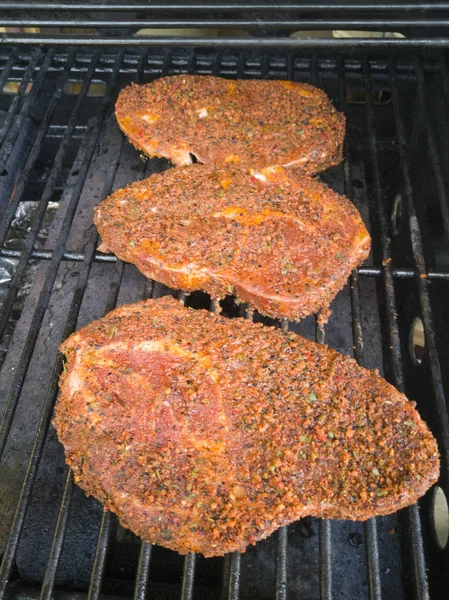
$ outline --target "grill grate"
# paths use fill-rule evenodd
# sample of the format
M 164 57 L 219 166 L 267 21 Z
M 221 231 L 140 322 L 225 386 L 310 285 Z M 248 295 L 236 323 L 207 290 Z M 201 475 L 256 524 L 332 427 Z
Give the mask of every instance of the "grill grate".
M 112 114 L 116 94 L 125 84 L 177 72 L 196 72 L 238 77 L 285 78 L 310 82 L 323 87 L 348 117 L 346 162 L 325 176 L 337 190 L 344 192 L 357 204 L 373 234 L 373 259 L 352 274 L 349 285 L 333 304 L 334 315 L 325 328 L 305 318 L 304 322 L 280 324 L 351 354 L 366 367 L 383 369 L 387 379 L 412 398 L 438 438 L 442 457 L 441 487 L 448 497 L 448 417 L 444 393 L 448 375 L 441 370 L 449 337 L 443 300 L 449 278 L 447 182 L 448 122 L 438 98 L 449 100 L 449 83 L 446 54 L 369 57 L 354 53 L 349 57 L 222 50 L 107 50 L 13 49 L 0 52 L 2 90 L 10 80 L 19 84 L 15 96 L 0 91 L 0 109 L 4 109 L 3 144 L 0 150 L 0 173 L 6 169 L 27 119 L 37 123 L 34 138 L 10 199 L 2 205 L 4 217 L 0 225 L 0 256 L 17 261 L 0 316 L 0 333 L 13 329 L 3 365 L 0 402 L 0 501 L 5 509 L 0 532 L 0 596 L 53 598 L 57 588 L 64 595 L 78 590 L 87 593 L 89 600 L 101 596 L 173 598 L 330 598 L 340 593 L 344 598 L 441 597 L 447 586 L 447 550 L 438 550 L 432 534 L 431 492 L 419 504 L 391 517 L 372 519 L 363 525 L 307 519 L 281 530 L 249 552 L 210 560 L 191 554 L 184 559 L 125 534 L 112 515 L 81 494 L 63 463 L 62 452 L 50 425 L 62 361 L 56 345 L 73 331 L 119 304 L 173 292 L 159 284 L 146 281 L 133 267 L 96 252 L 98 236 L 91 219 L 93 206 L 115 188 L 169 166 L 163 161 L 143 162 L 119 132 Z M 31 199 L 39 203 L 26 239 L 21 248 L 8 248 L 8 234 L 18 208 Z M 409 355 L 409 326 L 416 315 L 422 318 L 425 334 L 425 356 L 422 365 L 415 365 Z M 59 205 L 44 249 L 35 246 L 49 203 L 59 189 Z M 31 269 L 34 279 L 19 322 L 10 322 L 23 282 Z M 402 204 L 402 233 L 395 235 L 388 221 L 397 196 Z M 220 308 L 202 295 L 177 296 L 188 305 Z M 104 83 L 104 97 L 90 96 L 91 83 Z M 82 83 L 77 97 L 66 93 L 66 84 Z M 224 313 L 235 314 L 236 308 L 225 304 Z M 261 318 L 247 309 L 246 318 Z
M 34 38 L 37 43 L 63 43 L 69 39 L 71 43 L 109 43 L 144 45 L 148 43 L 164 45 L 168 34 L 172 44 L 185 45 L 185 39 L 179 34 L 192 29 L 189 43 L 198 42 L 198 28 L 203 29 L 201 36 L 210 37 L 199 42 L 210 47 L 214 45 L 260 46 L 261 41 L 250 37 L 269 34 L 276 35 L 276 40 L 266 39 L 264 43 L 273 47 L 280 44 L 297 47 L 302 44 L 335 46 L 333 39 L 299 41 L 290 38 L 291 34 L 300 31 L 363 30 L 405 34 L 407 39 L 391 38 L 380 42 L 389 45 L 448 45 L 447 28 L 449 21 L 449 7 L 447 2 L 423 2 L 415 0 L 386 3 L 328 0 L 320 4 L 313 0 L 285 3 L 251 1 L 244 3 L 233 0 L 229 2 L 183 2 L 166 0 L 153 4 L 125 0 L 109 3 L 91 1 L 77 2 L 38 1 L 12 2 L 0 0 L 0 26 L 7 28 L 30 28 L 38 31 L 6 35 L 0 42 L 29 43 Z M 377 46 L 380 41 L 352 39 L 337 42 L 347 47 L 368 45 Z M 224 41 L 217 33 L 221 31 L 228 35 Z M 72 29 L 72 33 L 64 32 L 64 28 Z

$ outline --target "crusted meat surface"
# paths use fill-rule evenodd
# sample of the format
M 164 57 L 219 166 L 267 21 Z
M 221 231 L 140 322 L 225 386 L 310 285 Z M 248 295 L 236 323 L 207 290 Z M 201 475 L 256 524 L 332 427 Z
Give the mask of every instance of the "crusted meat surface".
M 234 294 L 268 316 L 298 319 L 328 306 L 336 294 L 344 285 L 352 269 L 363 261 L 369 253 L 370 238 L 358 212 L 351 202 L 317 181 L 281 167 L 266 169 L 256 173 L 245 167 L 233 166 L 195 165 L 163 172 L 118 191 L 97 206 L 94 219 L 103 241 L 102 249 L 113 251 L 120 259 L 133 263 L 147 276 L 174 288 L 190 291 L 202 289 L 216 297 Z
M 287 81 L 241 80 L 234 81 L 216 77 L 188 75 L 183 74 L 159 79 L 145 85 L 132 85 L 121 91 L 116 104 L 116 117 L 121 128 L 135 146 L 150 156 L 166 157 L 178 166 L 192 164 L 192 154 L 201 163 L 241 163 L 260 168 L 275 165 L 297 165 L 309 173 L 316 173 L 341 162 L 345 127 L 345 117 L 336 111 L 323 91 L 310 85 Z
M 195 551 L 211 556 L 244 549 L 248 544 L 264 538 L 277 528 L 307 515 L 357 520 L 390 513 L 415 502 L 438 478 L 439 464 L 436 442 L 410 401 L 375 373 L 359 367 L 354 360 L 299 336 L 239 319 L 229 320 L 204 311 L 184 308 L 171 297 L 121 307 L 69 337 L 61 347 L 67 358 L 54 424 L 77 483 L 118 515 L 122 523 L 145 540 L 184 553 Z

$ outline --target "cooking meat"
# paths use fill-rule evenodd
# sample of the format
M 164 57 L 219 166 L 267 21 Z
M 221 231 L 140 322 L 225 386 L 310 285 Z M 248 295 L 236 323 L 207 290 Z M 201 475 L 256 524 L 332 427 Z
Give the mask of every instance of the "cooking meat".
M 95 222 L 104 242 L 101 249 L 113 251 L 120 259 L 133 263 L 146 275 L 171 287 L 190 291 L 202 289 L 216 297 L 234 294 L 268 316 L 298 319 L 328 306 L 336 294 L 344 285 L 352 269 L 367 257 L 370 246 L 369 235 L 354 205 L 319 182 L 281 167 L 266 169 L 257 173 L 240 166 L 219 167 L 199 164 L 156 174 L 115 193 L 99 204 L 95 212 Z
M 323 91 L 307 84 L 286 81 L 242 80 L 235 81 L 209 76 L 198 76 L 182 74 L 158 79 L 146 85 L 132 85 L 121 91 L 116 104 L 116 117 L 121 128 L 135 146 L 150 156 L 166 157 L 178 166 L 192 164 L 192 154 L 201 163 L 241 163 L 256 167 L 275 165 L 298 165 L 307 172 L 316 173 L 341 162 L 345 127 L 345 117 L 336 111 Z
M 119 516 L 122 524 L 147 541 L 184 553 L 195 551 L 211 557 L 239 549 L 266 537 L 279 527 L 306 515 L 356 520 L 387 514 L 415 502 L 438 478 L 439 464 L 436 442 L 410 401 L 375 373 L 359 367 L 354 360 L 293 334 L 240 319 L 229 320 L 201 310 L 187 309 L 171 297 L 124 306 L 70 336 L 61 347 L 67 358 L 54 424 L 77 483 Z

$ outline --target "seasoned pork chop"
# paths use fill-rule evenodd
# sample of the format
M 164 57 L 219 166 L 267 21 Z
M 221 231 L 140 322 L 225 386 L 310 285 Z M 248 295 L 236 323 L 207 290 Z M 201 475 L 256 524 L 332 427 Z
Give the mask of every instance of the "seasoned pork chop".
M 210 76 L 182 75 L 160 78 L 146 85 L 132 85 L 121 91 L 116 104 L 116 117 L 121 128 L 135 146 L 150 156 L 166 157 L 176 166 L 192 164 L 192 154 L 201 163 L 239 163 L 261 168 L 274 165 L 297 165 L 309 173 L 316 173 L 341 162 L 345 127 L 345 117 L 336 111 L 323 91 L 307 84 L 285 81 L 243 80 L 233 81 Z
M 67 358 L 54 424 L 77 483 L 118 515 L 123 524 L 145 540 L 184 553 L 195 551 L 210 557 L 245 548 L 280 527 L 307 515 L 356 520 L 387 514 L 415 502 L 438 478 L 439 462 L 436 442 L 410 402 L 376 373 L 359 367 L 354 360 L 296 335 L 239 319 L 229 320 L 207 312 L 184 308 L 171 297 L 122 307 L 74 334 L 61 347 Z
M 336 294 L 344 285 L 352 269 L 368 257 L 370 238 L 357 210 L 351 202 L 319 182 L 280 167 L 253 172 L 245 167 L 233 166 L 196 165 L 163 172 L 118 191 L 100 203 L 95 211 L 95 223 L 102 237 L 104 250 L 109 249 L 121 259 L 133 263 L 147 276 L 172 287 L 190 291 L 202 289 L 217 298 L 232 293 L 268 316 L 298 319 L 328 306 Z

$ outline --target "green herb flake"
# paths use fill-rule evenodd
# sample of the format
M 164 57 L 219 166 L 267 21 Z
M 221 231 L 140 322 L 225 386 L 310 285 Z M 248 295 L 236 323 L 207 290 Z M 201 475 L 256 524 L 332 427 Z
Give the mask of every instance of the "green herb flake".
M 310 443 L 312 438 L 307 435 L 303 435 L 299 437 L 300 441 L 304 443 Z
M 328 431 L 328 437 L 332 439 L 336 436 L 334 434 L 331 430 L 329 433 Z
M 315 393 L 310 393 L 309 395 L 309 399 L 312 401 L 316 401 L 317 399 L 317 397 Z
M 376 476 L 380 476 L 380 473 L 378 469 L 377 468 L 373 468 L 372 471 L 372 473 Z
M 408 426 L 413 428 L 414 426 L 415 428 L 415 422 L 411 421 L 404 421 L 404 424 Z
M 227 290 L 228 294 L 232 295 L 233 293 L 233 287 L 232 285 L 228 285 L 227 288 Z
M 343 254 L 339 252 L 335 254 L 335 258 L 340 259 L 344 258 L 343 257 Z

